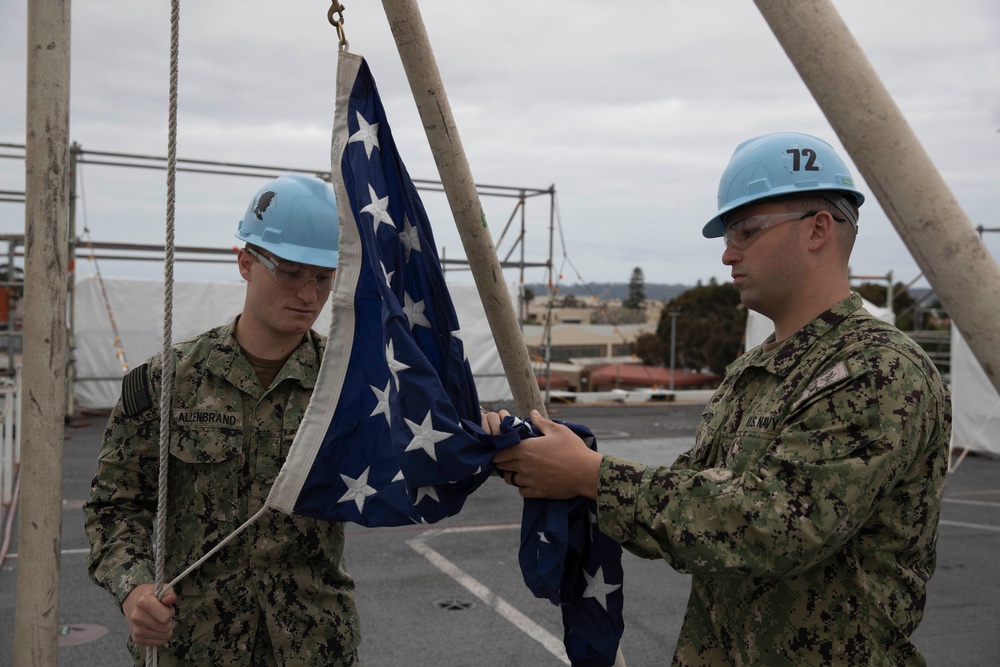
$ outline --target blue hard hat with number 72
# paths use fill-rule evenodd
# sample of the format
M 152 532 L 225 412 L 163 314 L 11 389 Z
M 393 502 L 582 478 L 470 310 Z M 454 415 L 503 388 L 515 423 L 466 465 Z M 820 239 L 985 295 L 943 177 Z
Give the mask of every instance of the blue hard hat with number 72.
M 268 183 L 257 192 L 248 206 L 235 235 L 238 239 L 264 249 L 282 259 L 293 262 L 327 268 L 336 268 L 338 263 L 339 229 L 336 201 L 332 187 L 322 179 L 296 174 L 281 175 Z
M 703 235 L 708 238 L 722 237 L 725 232 L 725 224 L 722 219 L 729 212 L 744 205 L 767 199 L 786 197 L 805 196 L 814 191 L 837 191 L 852 198 L 859 208 L 866 198 L 856 187 L 847 166 L 826 141 L 807 134 L 794 132 L 782 132 L 763 135 L 743 142 L 736 149 L 720 180 L 718 195 L 718 212 L 703 228 Z

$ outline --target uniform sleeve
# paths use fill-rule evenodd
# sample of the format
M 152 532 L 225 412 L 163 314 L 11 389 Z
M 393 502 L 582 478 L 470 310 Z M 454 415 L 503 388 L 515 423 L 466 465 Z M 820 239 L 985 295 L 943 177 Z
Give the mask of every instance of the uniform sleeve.
M 694 470 L 646 466 L 605 455 L 599 478 L 598 517 L 601 530 L 641 557 L 666 559 L 677 570 L 688 573 L 780 576 L 797 574 L 824 560 L 851 538 L 874 512 L 876 503 L 903 475 L 931 437 L 935 416 L 941 414 L 940 394 L 931 392 L 922 368 L 904 356 L 870 354 L 850 361 L 848 376 L 798 401 L 768 442 L 752 443 L 755 433 L 739 431 L 735 445 L 765 453 L 742 466 Z
M 89 576 L 112 595 L 120 607 L 124 599 L 138 584 L 154 582 L 153 539 L 152 523 L 156 514 L 159 459 L 159 418 L 148 366 L 144 365 L 131 371 L 123 382 L 123 394 L 111 415 L 105 431 L 89 500 L 84 504 L 85 528 L 92 547 L 87 560 Z

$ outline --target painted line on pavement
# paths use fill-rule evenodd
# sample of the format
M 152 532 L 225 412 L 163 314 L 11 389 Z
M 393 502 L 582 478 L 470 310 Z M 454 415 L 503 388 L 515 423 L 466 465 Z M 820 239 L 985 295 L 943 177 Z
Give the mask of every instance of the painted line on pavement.
M 427 544 L 426 540 L 432 537 L 448 533 L 456 533 L 498 529 L 520 528 L 520 524 L 511 524 L 507 526 L 477 526 L 465 528 L 459 527 L 428 531 L 405 543 L 419 553 L 445 574 L 454 580 L 531 638 L 540 643 L 548 651 L 566 665 L 570 665 L 562 639 L 555 636 L 537 624 L 502 598 L 496 595 L 487 587 L 466 573 Z
M 939 523 L 943 525 L 968 528 L 987 531 L 1000 532 L 1000 526 L 994 526 L 978 524 L 960 522 L 941 520 Z
M 993 507 L 1000 507 L 1000 502 L 992 501 L 987 501 L 964 499 L 948 498 L 944 498 L 943 502 L 958 504 L 969 505 Z
M 85 555 L 90 552 L 90 548 L 80 548 L 78 549 L 66 549 L 60 551 L 60 555 Z M 14 559 L 18 557 L 18 553 L 8 553 L 5 558 L 8 559 Z

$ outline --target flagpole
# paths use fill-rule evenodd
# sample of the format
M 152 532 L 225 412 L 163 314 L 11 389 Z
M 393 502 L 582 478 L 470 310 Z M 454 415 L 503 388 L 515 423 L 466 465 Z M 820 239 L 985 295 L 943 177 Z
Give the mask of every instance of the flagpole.
M 526 416 L 532 408 L 547 414 L 530 362 L 513 306 L 465 153 L 416 0 L 383 0 L 383 7 L 388 20 L 448 199 L 519 415 Z

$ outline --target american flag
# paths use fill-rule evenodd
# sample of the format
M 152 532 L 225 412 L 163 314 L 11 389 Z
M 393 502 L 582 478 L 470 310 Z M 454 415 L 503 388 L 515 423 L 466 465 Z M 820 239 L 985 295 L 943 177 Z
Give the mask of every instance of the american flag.
M 429 223 L 419 196 L 397 153 L 374 82 L 364 59 L 344 52 L 338 68 L 338 96 L 333 135 L 333 183 L 340 221 L 338 273 L 331 297 L 333 314 L 328 342 L 313 397 L 281 473 L 272 490 L 267 504 L 283 511 L 333 521 L 350 521 L 367 526 L 385 526 L 436 521 L 459 512 L 467 496 L 486 480 L 492 470 L 493 449 L 462 427 L 462 420 L 479 423 L 480 408 L 457 317 L 446 288 Z
M 435 522 L 460 511 L 467 497 L 495 471 L 491 460 L 498 449 L 536 434 L 527 423 L 508 419 L 506 437 L 489 437 L 479 427 L 480 409 L 475 385 L 424 208 L 396 150 L 374 81 L 363 57 L 341 51 L 337 77 L 337 97 L 332 144 L 333 178 L 340 225 L 338 272 L 331 298 L 333 316 L 326 350 L 312 399 L 266 505 L 282 511 L 331 521 L 348 521 L 371 527 Z M 525 505 L 524 525 L 535 526 L 528 536 L 522 532 L 522 574 L 535 595 L 548 598 L 563 608 L 567 652 L 574 665 L 612 665 L 621 632 L 621 548 L 607 537 L 595 541 L 592 513 L 578 504 L 544 501 Z M 608 562 L 595 564 L 586 575 L 586 560 L 600 555 Z

